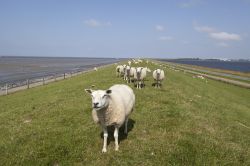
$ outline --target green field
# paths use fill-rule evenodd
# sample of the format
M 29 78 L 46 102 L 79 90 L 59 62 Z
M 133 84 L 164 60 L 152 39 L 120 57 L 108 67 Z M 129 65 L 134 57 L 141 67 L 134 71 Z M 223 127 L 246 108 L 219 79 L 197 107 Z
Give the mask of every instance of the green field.
M 150 85 L 153 83 L 152 72 L 148 75 L 145 89 L 138 90 L 133 87 L 136 97 L 136 104 L 135 111 L 131 114 L 129 124 L 129 132 L 126 137 L 121 130 L 119 135 L 120 145 L 118 153 L 114 149 L 113 133 L 109 134 L 109 143 L 106 154 L 101 153 L 103 141 L 101 135 L 101 128 L 93 122 L 91 115 L 91 99 L 83 90 L 95 85 L 97 89 L 106 89 L 117 83 L 124 83 L 123 79 L 115 77 L 115 65 L 107 67 L 65 80 L 0 97 L 0 165 L 109 165 L 210 165 L 250 165 L 250 90 L 212 80 L 202 80 L 180 72 L 176 72 L 165 67 L 166 78 L 161 89 L 156 89 Z M 159 67 L 150 63 L 151 70 Z

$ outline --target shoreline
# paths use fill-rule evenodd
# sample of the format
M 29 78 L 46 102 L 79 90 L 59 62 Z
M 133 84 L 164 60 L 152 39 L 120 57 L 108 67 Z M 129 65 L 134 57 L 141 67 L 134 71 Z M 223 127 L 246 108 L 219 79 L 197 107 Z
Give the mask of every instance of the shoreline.
M 100 65 L 95 65 L 97 64 L 91 65 L 86 69 L 79 71 L 81 70 L 79 70 L 72 72 L 66 72 L 59 74 L 58 73 L 54 75 L 46 75 L 48 76 L 34 78 L 29 81 L 29 79 L 20 81 L 17 84 L 16 82 L 17 86 L 9 88 L 9 84 L 10 85 L 14 83 L 6 83 L 5 85 L 0 86 L 0 96 L 7 95 L 23 90 L 29 89 L 32 88 L 39 86 L 43 86 L 53 82 L 64 80 L 78 75 L 90 72 L 95 71 L 95 68 L 100 69 L 100 68 L 104 68 L 115 64 L 119 62 L 115 62 L 113 63 L 106 64 Z M 21 84 L 22 83 L 24 84 Z
M 179 70 L 184 72 L 185 73 L 189 73 L 194 75 L 198 75 L 211 79 L 234 85 L 245 88 L 250 89 L 250 84 L 247 82 L 242 81 L 238 80 L 237 80 L 233 77 L 226 77 L 226 78 L 220 75 L 214 75 L 208 72 L 211 72 L 207 70 L 204 74 L 204 70 L 202 71 L 194 67 L 187 67 L 178 63 L 168 62 L 157 61 L 160 63 L 162 63 L 166 65 L 171 69 L 175 70 L 175 71 Z M 250 78 L 248 77 L 244 77 L 249 80 Z M 224 73 L 219 73 L 222 74 Z M 233 76 L 232 74 L 231 76 Z

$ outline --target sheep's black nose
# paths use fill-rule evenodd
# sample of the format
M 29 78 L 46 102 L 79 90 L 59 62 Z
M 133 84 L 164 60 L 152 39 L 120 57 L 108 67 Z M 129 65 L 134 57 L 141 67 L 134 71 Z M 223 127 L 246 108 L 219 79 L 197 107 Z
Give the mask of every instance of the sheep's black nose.
M 92 104 L 94 105 L 94 107 L 98 106 L 99 103 L 97 102 Z

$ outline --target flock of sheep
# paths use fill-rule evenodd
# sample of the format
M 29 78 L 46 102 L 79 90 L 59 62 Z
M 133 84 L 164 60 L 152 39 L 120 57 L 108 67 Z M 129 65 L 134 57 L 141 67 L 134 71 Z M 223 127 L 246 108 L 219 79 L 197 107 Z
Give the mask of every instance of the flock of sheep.
M 102 151 L 103 153 L 107 152 L 107 143 L 108 133 L 107 126 L 114 126 L 115 128 L 114 132 L 115 144 L 115 150 L 117 151 L 119 148 L 118 140 L 119 128 L 124 124 L 125 126 L 124 133 L 127 134 L 127 127 L 128 123 L 129 115 L 133 112 L 135 104 L 135 95 L 132 89 L 128 85 L 122 84 L 117 84 L 112 86 L 106 90 L 99 90 L 85 89 L 85 91 L 91 95 L 92 101 L 92 117 L 95 123 L 100 124 L 103 130 L 103 137 L 104 139 Z M 128 65 L 120 65 L 116 67 L 117 76 L 122 76 L 129 84 L 133 80 L 137 88 L 142 88 L 147 72 L 151 72 L 150 68 L 144 67 L 131 67 L 131 61 L 128 61 Z M 161 82 L 164 78 L 164 71 L 160 69 L 156 69 L 153 73 L 154 78 L 156 87 L 160 87 Z M 142 60 L 133 60 L 134 65 L 142 62 Z
M 151 72 L 151 70 L 147 67 L 131 67 L 132 62 L 130 61 L 128 61 L 128 65 L 124 64 L 125 65 L 118 65 L 116 68 L 116 75 L 119 77 L 124 77 L 122 78 L 128 82 L 126 83 L 129 83 L 133 81 L 136 88 L 140 89 L 145 86 L 144 81 L 147 75 L 147 72 Z M 154 87 L 159 87 L 161 86 L 161 82 L 164 80 L 165 76 L 164 70 L 160 69 L 157 69 L 153 71 L 153 77 L 155 81 L 154 85 L 156 86 Z M 135 64 L 142 63 L 142 60 L 138 59 L 140 60 L 133 60 L 134 65 Z M 147 63 L 149 62 L 147 61 L 146 61 Z

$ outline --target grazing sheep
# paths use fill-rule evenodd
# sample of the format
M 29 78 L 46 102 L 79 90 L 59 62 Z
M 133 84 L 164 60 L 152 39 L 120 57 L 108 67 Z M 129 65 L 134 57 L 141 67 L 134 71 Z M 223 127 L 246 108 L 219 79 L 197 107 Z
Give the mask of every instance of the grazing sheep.
M 107 126 L 109 126 L 114 125 L 115 129 L 114 132 L 115 144 L 115 148 L 116 152 L 119 148 L 118 141 L 119 128 L 125 123 L 125 128 L 124 133 L 127 134 L 127 129 L 128 119 L 131 112 L 133 111 L 135 103 L 135 96 L 133 91 L 129 86 L 120 84 L 118 84 L 111 87 L 107 90 L 97 90 L 85 89 L 85 91 L 92 95 L 92 106 L 93 108 L 92 113 L 92 117 L 95 123 L 99 123 L 102 126 L 104 135 L 104 142 L 102 151 L 104 154 L 107 150 L 107 141 L 108 135 Z
M 197 75 L 197 78 L 204 79 L 205 79 L 204 76 L 200 75 Z
M 122 77 L 123 76 L 124 81 L 125 79 L 125 75 L 126 67 L 127 65 L 125 63 L 124 66 L 123 64 L 120 72 Z
M 134 82 L 134 76 L 136 72 L 136 68 L 135 67 L 131 67 L 130 72 L 130 82 L 131 82 L 132 78 Z
M 161 85 L 161 83 L 165 77 L 164 70 L 158 69 L 157 69 L 153 71 L 153 77 L 155 81 L 155 87 L 160 87 Z
M 98 70 L 95 66 L 94 69 L 95 71 L 99 71 Z
M 131 67 L 130 66 L 126 66 L 125 72 L 124 76 L 126 81 L 128 82 L 126 83 L 130 83 L 130 73 Z
M 144 84 L 145 86 L 144 81 L 144 80 L 146 77 L 147 72 L 151 72 L 151 70 L 149 68 L 145 67 L 146 68 L 142 67 L 138 67 L 137 69 L 136 67 L 136 71 L 134 75 L 135 82 L 134 83 L 136 84 L 136 88 L 141 89 Z
M 141 63 L 144 61 L 140 59 L 139 60 L 138 58 L 138 62 Z
M 130 66 L 131 65 L 131 61 L 128 61 L 128 65 Z
M 123 70 L 123 66 L 122 65 L 118 65 L 116 68 L 116 76 L 119 77 L 121 76 L 121 70 Z
M 123 76 L 124 77 L 126 66 L 127 65 L 118 65 L 116 68 L 116 74 L 118 77 L 122 77 Z

